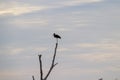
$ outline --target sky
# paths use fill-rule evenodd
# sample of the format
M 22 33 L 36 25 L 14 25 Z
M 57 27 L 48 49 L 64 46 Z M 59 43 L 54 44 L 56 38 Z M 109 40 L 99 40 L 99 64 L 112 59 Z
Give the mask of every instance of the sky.
M 0 80 L 32 80 L 32 75 L 34 75 L 36 80 L 39 80 L 39 63 L 38 54 L 42 54 L 43 67 L 44 71 L 44 77 L 49 69 L 51 63 L 55 45 L 56 41 L 57 40 L 53 37 L 53 33 L 56 33 L 60 35 L 62 39 L 59 41 L 56 59 L 56 61 L 59 64 L 55 66 L 52 72 L 48 78 L 48 80 L 98 80 L 99 78 L 103 78 L 103 80 L 120 80 L 120 21 L 120 0 L 0 0 Z

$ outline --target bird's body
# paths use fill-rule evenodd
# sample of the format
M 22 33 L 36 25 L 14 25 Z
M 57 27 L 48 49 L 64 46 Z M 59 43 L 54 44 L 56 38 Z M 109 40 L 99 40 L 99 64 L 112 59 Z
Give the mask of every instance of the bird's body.
M 54 33 L 54 35 L 53 33 L 54 38 L 59 39 L 57 38 L 61 39 L 62 38 L 58 35 Z

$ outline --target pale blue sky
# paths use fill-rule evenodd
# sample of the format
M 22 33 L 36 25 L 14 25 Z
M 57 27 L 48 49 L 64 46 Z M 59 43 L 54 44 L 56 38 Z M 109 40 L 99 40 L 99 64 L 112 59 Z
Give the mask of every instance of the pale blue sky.
M 120 21 L 120 0 L 0 0 L 0 58 L 0 80 L 32 80 L 32 75 L 35 75 L 36 80 L 39 80 L 39 67 L 38 54 L 43 54 L 42 58 L 44 63 L 44 71 L 46 72 L 50 65 L 55 45 L 55 40 L 52 35 L 54 32 L 61 35 L 62 39 L 58 41 L 59 43 L 56 62 L 60 63 L 54 68 L 53 73 L 49 76 L 48 80 L 97 80 L 102 77 L 105 80 L 111 80 L 120 79 Z

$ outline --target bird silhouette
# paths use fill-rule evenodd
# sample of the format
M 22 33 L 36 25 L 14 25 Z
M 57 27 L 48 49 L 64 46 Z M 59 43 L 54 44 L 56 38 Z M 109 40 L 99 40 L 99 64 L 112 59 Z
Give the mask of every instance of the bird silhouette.
M 54 38 L 59 39 L 57 38 L 61 39 L 61 37 L 57 34 L 53 33 L 55 34 L 53 34 Z

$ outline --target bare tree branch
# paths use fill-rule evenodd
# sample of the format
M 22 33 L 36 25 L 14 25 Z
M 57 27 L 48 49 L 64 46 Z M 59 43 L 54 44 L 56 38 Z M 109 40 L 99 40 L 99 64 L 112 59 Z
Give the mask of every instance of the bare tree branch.
M 41 56 L 43 55 L 38 55 L 39 57 L 40 69 L 40 79 L 43 80 L 43 72 L 42 67 L 42 63 Z
M 55 63 L 57 64 L 54 64 L 55 67 L 58 63 Z
M 57 51 L 58 42 L 57 41 L 55 48 L 54 54 L 51 66 L 45 78 L 43 79 L 46 80 L 47 79 L 52 70 L 58 63 L 55 64 L 56 51 Z
M 34 76 L 32 76 L 33 80 L 35 80 Z
M 58 43 L 56 43 L 54 54 L 52 62 L 52 65 L 54 65 L 56 54 Z
M 58 38 L 56 38 L 56 42 L 57 40 L 55 47 L 54 53 L 51 65 L 49 70 L 48 71 L 48 72 L 44 78 L 43 79 L 43 74 L 42 63 L 41 56 L 43 55 L 38 55 L 39 57 L 40 70 L 40 80 L 47 80 L 48 77 L 53 69 L 58 63 L 55 63 L 56 54 L 57 50 L 58 42 Z M 35 80 L 34 77 L 35 76 L 32 76 L 33 80 Z

